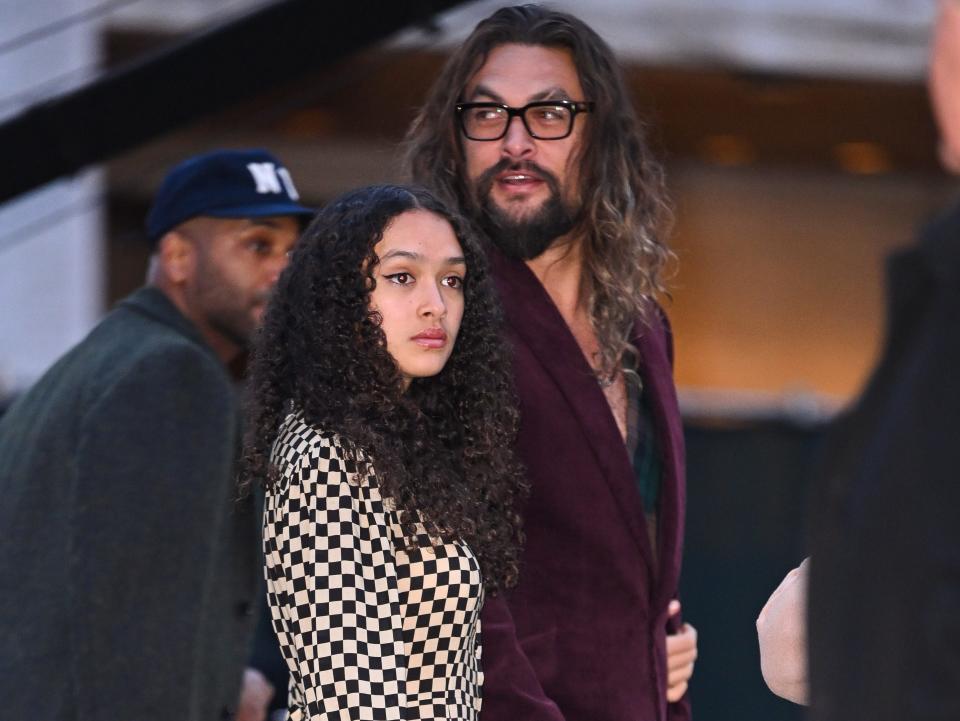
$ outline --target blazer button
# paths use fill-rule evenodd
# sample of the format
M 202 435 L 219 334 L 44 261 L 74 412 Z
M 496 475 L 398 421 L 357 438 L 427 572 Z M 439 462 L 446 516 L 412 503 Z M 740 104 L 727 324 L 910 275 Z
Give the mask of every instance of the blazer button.
M 220 718 L 224 721 L 229 721 L 234 718 L 234 710 L 228 706 L 224 706 L 221 711 Z
M 254 605 L 247 601 L 239 601 L 236 606 L 236 612 L 238 616 L 243 617 L 249 617 L 253 615 L 254 611 L 253 606 Z

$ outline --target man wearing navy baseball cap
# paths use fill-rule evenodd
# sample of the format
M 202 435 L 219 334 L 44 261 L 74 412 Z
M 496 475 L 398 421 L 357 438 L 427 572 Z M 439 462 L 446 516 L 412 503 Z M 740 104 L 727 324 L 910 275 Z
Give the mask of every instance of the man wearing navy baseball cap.
M 208 344 L 227 362 L 239 352 L 258 324 L 270 290 L 286 262 L 287 254 L 299 232 L 298 219 L 311 215 L 311 211 L 299 204 L 299 197 L 287 169 L 263 149 L 238 151 L 218 151 L 192 158 L 175 167 L 162 183 L 146 221 L 147 236 L 154 249 L 148 277 L 203 334 Z M 190 282 L 185 282 L 184 272 L 189 270 Z
M 274 156 L 262 150 L 214 151 L 176 165 L 160 186 L 146 224 L 152 251 L 146 285 L 123 301 L 7 411 L 0 425 L 0 533 L 7 546 L 0 563 L 0 647 L 3 651 L 0 685 L 5 717 L 56 721 L 125 719 L 197 721 L 232 717 L 248 655 L 258 593 L 257 520 L 251 506 L 235 503 L 234 464 L 239 438 L 236 394 L 227 366 L 240 355 L 259 323 L 271 290 L 310 210 L 301 205 L 289 174 Z

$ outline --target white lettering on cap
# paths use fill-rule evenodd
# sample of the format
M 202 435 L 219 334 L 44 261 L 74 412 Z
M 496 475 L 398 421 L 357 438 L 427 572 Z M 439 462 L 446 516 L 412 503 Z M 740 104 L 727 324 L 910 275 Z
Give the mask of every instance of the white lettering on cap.
M 292 178 L 288 170 L 284 167 L 279 167 L 276 171 L 286 190 L 291 200 L 296 201 L 300 198 L 299 194 L 293 183 Z
M 249 163 L 247 166 L 256 184 L 256 191 L 261 194 L 282 192 L 281 183 L 275 165 L 271 162 L 264 162 L 260 163 Z

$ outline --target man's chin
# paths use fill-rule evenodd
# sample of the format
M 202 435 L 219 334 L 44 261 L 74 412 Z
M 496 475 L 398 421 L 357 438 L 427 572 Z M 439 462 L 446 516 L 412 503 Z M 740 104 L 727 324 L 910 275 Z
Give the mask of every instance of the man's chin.
M 524 224 L 536 218 L 542 211 L 548 199 L 528 197 L 514 197 L 506 199 L 499 199 L 491 195 L 488 203 L 498 216 L 511 224 Z
M 490 229 L 491 241 L 508 257 L 518 260 L 527 261 L 538 257 L 553 245 L 568 229 L 564 227 L 548 226 L 542 224 L 521 222 L 513 224 L 506 224 L 502 223 Z
M 504 204 L 494 191 L 486 195 L 480 211 L 480 223 L 500 250 L 513 259 L 529 260 L 539 256 L 555 241 L 572 230 L 574 213 L 562 206 L 557 193 L 550 193 L 546 199 L 528 197 L 512 199 Z

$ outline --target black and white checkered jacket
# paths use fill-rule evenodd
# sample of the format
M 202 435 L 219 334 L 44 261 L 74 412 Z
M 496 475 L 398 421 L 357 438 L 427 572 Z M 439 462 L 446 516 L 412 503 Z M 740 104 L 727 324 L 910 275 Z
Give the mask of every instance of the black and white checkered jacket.
M 273 448 L 273 458 L 281 473 L 280 481 L 267 493 L 264 515 L 265 570 L 272 621 L 290 671 L 290 721 L 405 719 L 475 721 L 479 714 L 482 679 L 479 638 L 483 588 L 479 565 L 471 550 L 462 542 L 424 546 L 407 554 L 395 510 L 380 495 L 375 474 L 358 479 L 354 463 L 346 459 L 337 435 L 311 428 L 296 414 L 286 418 Z

